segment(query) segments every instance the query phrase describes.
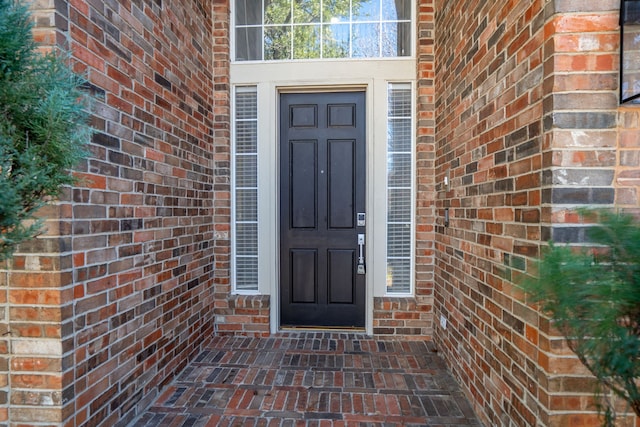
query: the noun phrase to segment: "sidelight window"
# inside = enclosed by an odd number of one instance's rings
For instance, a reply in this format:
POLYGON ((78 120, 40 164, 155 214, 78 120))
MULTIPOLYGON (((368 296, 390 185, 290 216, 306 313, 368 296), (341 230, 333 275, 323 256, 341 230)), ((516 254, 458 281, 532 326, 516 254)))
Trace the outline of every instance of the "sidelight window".
POLYGON ((388 87, 387 134, 387 290, 388 294, 406 294, 411 292, 412 262, 412 200, 413 188, 412 183, 413 175, 412 112, 412 91, 410 83, 391 83, 388 87))
POLYGON ((289 60, 324 58, 371 58, 404 57, 411 55, 411 0, 235 0, 235 61, 258 61, 289 60))
POLYGON ((256 86, 251 87, 236 87, 234 106, 235 111, 233 149, 233 205, 234 219, 232 232, 234 236, 234 278, 235 290, 242 292, 258 292, 258 167, 257 160, 258 156, 257 131, 258 122, 257 115, 257 97, 256 86))

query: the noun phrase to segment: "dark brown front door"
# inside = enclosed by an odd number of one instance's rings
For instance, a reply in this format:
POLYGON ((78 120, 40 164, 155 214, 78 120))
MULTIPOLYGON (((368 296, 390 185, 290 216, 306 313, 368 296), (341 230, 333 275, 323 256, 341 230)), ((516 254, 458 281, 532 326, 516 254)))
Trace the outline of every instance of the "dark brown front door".
POLYGON ((360 255, 359 236, 364 237, 365 229, 362 222, 365 209, 365 92, 341 92, 332 93, 282 94, 280 112, 280 280, 281 326, 355 327, 362 328, 365 323, 365 277, 360 255))

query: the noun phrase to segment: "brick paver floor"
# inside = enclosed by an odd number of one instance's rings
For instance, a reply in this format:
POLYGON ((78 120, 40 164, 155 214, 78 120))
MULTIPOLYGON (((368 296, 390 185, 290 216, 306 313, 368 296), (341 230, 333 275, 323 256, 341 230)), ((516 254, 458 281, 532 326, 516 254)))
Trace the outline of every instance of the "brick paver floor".
POLYGON ((296 333, 281 334, 268 338, 218 337, 187 367, 134 426, 365 426, 476 426, 480 426, 469 404, 437 355, 431 342, 419 341, 379 341, 363 335, 340 333, 296 333))

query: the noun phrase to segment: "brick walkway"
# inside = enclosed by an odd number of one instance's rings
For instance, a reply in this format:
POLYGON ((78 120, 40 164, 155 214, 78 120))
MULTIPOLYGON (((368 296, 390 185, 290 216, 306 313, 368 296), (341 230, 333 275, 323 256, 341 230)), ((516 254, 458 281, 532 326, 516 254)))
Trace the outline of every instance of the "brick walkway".
POLYGON ((216 337, 211 344, 165 391, 155 404, 139 419, 135 426, 366 426, 480 426, 466 400, 429 342, 400 342, 378 341, 362 335, 331 333, 290 333, 262 339, 235 337, 216 337))

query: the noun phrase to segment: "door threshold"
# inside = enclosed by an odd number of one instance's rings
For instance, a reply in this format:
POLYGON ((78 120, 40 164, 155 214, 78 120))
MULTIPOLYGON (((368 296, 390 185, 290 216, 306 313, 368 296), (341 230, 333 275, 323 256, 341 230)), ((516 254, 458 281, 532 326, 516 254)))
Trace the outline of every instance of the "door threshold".
POLYGON ((284 326, 280 328, 280 332, 306 332, 304 331, 312 332, 344 332, 361 333, 365 333, 365 328, 357 327, 352 327, 320 326, 284 326))

